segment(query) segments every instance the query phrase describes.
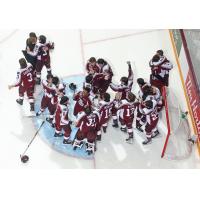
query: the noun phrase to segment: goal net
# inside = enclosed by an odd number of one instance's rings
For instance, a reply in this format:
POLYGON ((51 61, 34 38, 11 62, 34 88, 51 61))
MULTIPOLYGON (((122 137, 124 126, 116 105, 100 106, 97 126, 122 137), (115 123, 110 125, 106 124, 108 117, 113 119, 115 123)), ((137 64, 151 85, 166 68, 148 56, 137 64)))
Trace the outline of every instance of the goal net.
POLYGON ((171 89, 166 89, 164 86, 163 91, 163 95, 165 103, 164 111, 163 111, 162 115, 162 119, 166 126, 168 131, 166 137, 164 145, 162 152, 161 157, 170 160, 180 160, 185 159, 189 157, 192 151, 192 149, 191 142, 187 142, 190 137, 190 130, 189 123, 187 117, 187 113, 186 113, 181 110, 179 102, 176 96, 171 89))

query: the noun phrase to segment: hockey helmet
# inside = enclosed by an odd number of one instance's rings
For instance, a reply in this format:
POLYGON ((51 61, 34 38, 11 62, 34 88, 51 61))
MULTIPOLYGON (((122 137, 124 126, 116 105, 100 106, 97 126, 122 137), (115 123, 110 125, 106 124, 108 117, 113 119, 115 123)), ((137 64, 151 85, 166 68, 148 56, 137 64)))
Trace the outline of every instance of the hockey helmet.
POLYGON ((145 83, 144 79, 142 78, 138 78, 137 81, 138 85, 139 85, 143 86, 145 83))
POLYGON ((43 44, 47 43, 46 42, 46 37, 44 35, 40 35, 39 38, 39 42, 43 44))
POLYGON ((130 102, 134 102, 136 97, 132 92, 129 92, 127 95, 127 100, 130 102))
POLYGON ((152 61, 153 62, 158 62, 160 60, 160 56, 156 54, 156 55, 153 56, 152 61))
POLYGON ((128 78, 126 77, 121 77, 120 81, 125 85, 128 85, 128 78))
POLYGON ((86 83, 91 83, 91 82, 93 78, 93 76, 94 75, 90 74, 86 76, 85 79, 86 83))
POLYGON ((69 100, 70 99, 66 96, 63 96, 60 101, 60 104, 63 105, 67 105, 69 100))
POLYGON ((153 107, 153 101, 149 100, 147 101, 145 101, 145 107, 148 109, 152 109, 153 107))
POLYGON ((157 55, 162 56, 164 55, 163 49, 162 51, 161 49, 156 51, 157 55))
POLYGON ((102 95, 102 99, 103 98, 105 102, 110 102, 110 94, 109 93, 105 93, 102 95))
POLYGON ((55 77, 53 77, 52 83, 57 86, 59 83, 59 79, 56 75, 55 77))
POLYGON ((88 106, 87 105, 84 109, 84 111, 86 115, 90 115, 92 112, 91 108, 88 106))
POLYGON ((89 60, 90 63, 96 63, 96 58, 95 57, 91 57, 89 60))

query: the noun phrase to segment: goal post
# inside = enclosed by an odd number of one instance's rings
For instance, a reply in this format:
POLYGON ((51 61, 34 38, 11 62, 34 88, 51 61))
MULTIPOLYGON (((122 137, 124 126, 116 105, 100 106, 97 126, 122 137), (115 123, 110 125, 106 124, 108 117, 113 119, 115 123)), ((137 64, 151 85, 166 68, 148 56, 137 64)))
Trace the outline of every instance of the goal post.
POLYGON ((169 138, 171 130, 169 118, 168 105, 166 91, 166 87, 163 87, 162 95, 164 99, 164 105, 166 118, 167 126, 167 135, 164 145, 161 156, 162 159, 164 157, 165 153, 169 138))
POLYGON ((192 150, 192 144, 188 140, 190 137, 191 132, 190 129, 189 123, 187 117, 187 112, 183 112, 181 109, 180 105, 176 96, 172 89, 170 88, 163 87, 162 95, 164 100, 164 109, 165 115, 162 119, 167 128, 166 138, 163 147, 161 154, 161 158, 164 158, 168 160, 180 160, 188 158, 191 154, 192 150))

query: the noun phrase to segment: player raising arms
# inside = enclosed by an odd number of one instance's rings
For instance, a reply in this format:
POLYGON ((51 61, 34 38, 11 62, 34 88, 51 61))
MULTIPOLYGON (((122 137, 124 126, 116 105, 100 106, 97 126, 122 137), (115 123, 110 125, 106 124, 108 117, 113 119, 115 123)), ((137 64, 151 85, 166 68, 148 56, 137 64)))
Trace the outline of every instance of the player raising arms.
MULTIPOLYGON (((113 91, 118 92, 121 97, 120 101, 121 100, 126 99, 127 94, 130 92, 131 92, 132 87, 133 83, 133 72, 132 70, 130 61, 127 61, 128 67, 128 77, 121 77, 120 82, 122 82, 118 85, 111 83, 110 82, 110 87, 113 91)), ((113 127, 118 128, 117 110, 114 105, 112 109, 113 126, 113 127)), ((116 103, 116 101, 113 102, 116 103)))
POLYGON ((110 87, 113 91, 122 93, 121 96, 121 100, 125 99, 127 94, 130 92, 131 92, 132 87, 133 83, 133 72, 131 66, 131 62, 129 61, 127 61, 128 67, 128 77, 121 77, 120 82, 122 82, 118 85, 111 83, 110 82, 110 87))
POLYGON ((20 69, 17 73, 17 79, 15 83, 11 85, 8 86, 9 89, 11 89, 14 87, 19 87, 19 99, 16 100, 17 103, 21 105, 23 105, 24 94, 26 93, 28 97, 30 105, 30 111, 34 111, 34 95, 33 97, 34 92, 34 88, 35 82, 33 78, 33 68, 31 64, 26 62, 27 61, 23 58, 21 58, 20 60, 19 58, 20 69))
POLYGON ((36 84, 40 84, 41 80, 41 72, 44 65, 45 65, 47 69, 47 73, 50 74, 51 74, 50 54, 49 51, 50 49, 54 49, 54 43, 46 42, 46 37, 44 35, 40 35, 39 38, 39 42, 36 44, 34 49, 33 52, 29 50, 27 50, 27 53, 32 56, 37 56, 36 69, 36 84))

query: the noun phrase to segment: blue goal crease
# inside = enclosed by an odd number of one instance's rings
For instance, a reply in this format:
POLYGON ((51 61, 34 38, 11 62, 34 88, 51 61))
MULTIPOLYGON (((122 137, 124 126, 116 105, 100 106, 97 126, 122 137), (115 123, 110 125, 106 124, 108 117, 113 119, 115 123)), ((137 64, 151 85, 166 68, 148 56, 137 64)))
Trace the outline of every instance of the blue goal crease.
MULTIPOLYGON (((39 133, 40 137, 50 146, 55 150, 65 154, 69 156, 81 158, 86 159, 93 159, 93 155, 88 155, 86 152, 85 146, 84 146, 80 149, 78 148, 74 151, 73 148, 71 144, 63 144, 63 137, 56 138, 54 137, 55 129, 51 127, 50 123, 46 122, 45 122, 41 129, 39 133)), ((84 79, 84 75, 79 75, 81 76, 71 76, 63 78, 62 79, 63 83, 67 84, 66 90, 66 94, 69 98, 70 100, 69 113, 69 118, 74 122, 75 118, 73 115, 73 108, 75 103, 72 98, 73 97, 73 93, 68 87, 69 84, 73 82, 77 85, 78 91, 79 89, 81 90, 83 85, 84 79)), ((41 92, 38 96, 35 101, 35 111, 37 112, 40 108, 41 100, 43 93, 41 92)), ((36 129, 38 129, 41 124, 43 120, 39 117, 35 117, 34 119, 33 117, 33 122, 36 129)), ((71 124, 72 132, 70 138, 73 141, 75 137, 76 133, 78 129, 72 125, 71 124)), ((48 111, 46 110, 45 109, 44 115, 48 115, 48 111)))

